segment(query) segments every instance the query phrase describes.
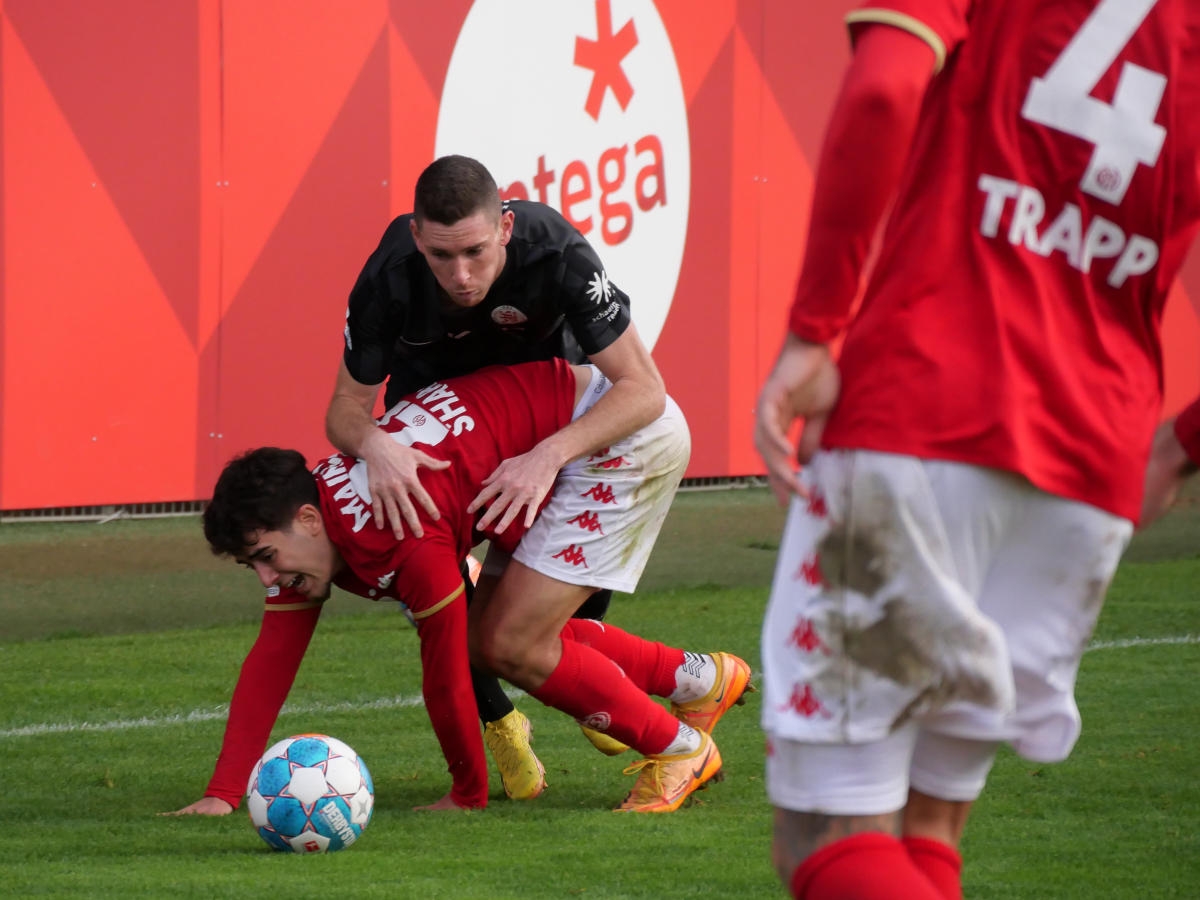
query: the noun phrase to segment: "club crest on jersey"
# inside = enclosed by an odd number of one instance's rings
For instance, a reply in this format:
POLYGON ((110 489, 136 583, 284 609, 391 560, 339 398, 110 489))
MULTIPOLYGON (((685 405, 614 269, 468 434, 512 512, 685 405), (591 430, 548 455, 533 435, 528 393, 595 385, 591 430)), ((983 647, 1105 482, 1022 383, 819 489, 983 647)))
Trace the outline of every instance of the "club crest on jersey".
POLYGON ((496 307, 491 313, 491 320, 501 327, 510 327, 522 324, 528 320, 527 316, 517 308, 510 305, 504 304, 496 307))

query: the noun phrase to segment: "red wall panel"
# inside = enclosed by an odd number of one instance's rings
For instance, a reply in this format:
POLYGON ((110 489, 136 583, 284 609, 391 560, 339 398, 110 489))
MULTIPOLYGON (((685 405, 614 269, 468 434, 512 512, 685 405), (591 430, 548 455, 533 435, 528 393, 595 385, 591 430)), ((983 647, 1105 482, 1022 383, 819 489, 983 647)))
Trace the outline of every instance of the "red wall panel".
MULTIPOLYGON (((327 451, 321 420, 338 362, 346 293, 391 216, 409 211, 412 182, 449 134, 468 134, 496 108, 504 115, 472 137, 478 155, 510 184, 543 152, 562 166, 576 158, 594 179, 600 150, 625 145, 630 166, 641 165, 632 145, 645 135, 665 146, 664 171, 689 176, 612 247, 591 235, 621 286, 665 283, 646 236, 681 209, 682 250, 670 298, 632 290, 636 317, 656 304, 662 315, 653 353, 693 425, 692 477, 760 473, 750 437, 756 390, 777 351, 804 240, 813 166, 848 51, 839 22, 850 0, 715 0, 699 16, 692 0, 602 0, 574 5, 548 0, 456 0, 435 4, 405 0, 117 0, 95 7, 66 0, 0 0, 0 508, 13 509, 203 498, 228 456, 262 443, 296 446, 312 457, 327 451), (579 63, 581 44, 610 62, 605 77, 579 63), (669 108, 647 114, 646 104, 681 102, 684 132, 675 132, 669 108), (680 101, 663 100, 663 84, 677 78, 680 101), (627 27, 637 38, 621 50, 615 36, 627 27), (528 69, 531 52, 550 68, 528 69), (506 116, 534 126, 505 128, 506 116)), ((1191 257, 1167 308, 1165 412, 1174 412, 1200 389, 1199 252, 1191 257)), ((595 196, 578 213, 599 215, 595 196)))

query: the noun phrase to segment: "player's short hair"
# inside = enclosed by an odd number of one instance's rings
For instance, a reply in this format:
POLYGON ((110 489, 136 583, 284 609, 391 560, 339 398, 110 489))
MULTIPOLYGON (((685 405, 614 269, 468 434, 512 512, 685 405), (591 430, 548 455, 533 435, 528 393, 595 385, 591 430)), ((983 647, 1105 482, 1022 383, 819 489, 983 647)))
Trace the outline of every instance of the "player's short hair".
POLYGON ((294 450, 266 447, 247 452, 230 461, 219 476, 211 499, 203 513, 204 534, 215 556, 236 556, 255 543, 260 532, 286 530, 301 506, 308 503, 319 507, 319 495, 315 479, 302 454, 294 450))
POLYGON ((476 213, 483 212, 498 218, 502 209, 497 184, 487 168, 475 159, 459 155, 447 155, 439 158, 425 168, 416 181, 413 212, 418 228, 425 220, 445 225, 451 225, 476 213))

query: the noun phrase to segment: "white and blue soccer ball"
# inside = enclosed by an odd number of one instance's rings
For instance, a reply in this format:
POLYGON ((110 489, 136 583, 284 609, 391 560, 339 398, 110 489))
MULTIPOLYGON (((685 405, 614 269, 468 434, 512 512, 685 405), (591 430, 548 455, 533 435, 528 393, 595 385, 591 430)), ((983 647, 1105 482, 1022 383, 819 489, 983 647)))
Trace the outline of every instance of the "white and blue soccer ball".
POLYGON ((298 853, 331 852, 350 846, 359 838, 371 820, 374 802, 373 781, 363 760, 344 742, 322 734, 303 734, 281 740, 269 748, 254 767, 247 788, 249 816, 258 833, 273 849, 298 853))

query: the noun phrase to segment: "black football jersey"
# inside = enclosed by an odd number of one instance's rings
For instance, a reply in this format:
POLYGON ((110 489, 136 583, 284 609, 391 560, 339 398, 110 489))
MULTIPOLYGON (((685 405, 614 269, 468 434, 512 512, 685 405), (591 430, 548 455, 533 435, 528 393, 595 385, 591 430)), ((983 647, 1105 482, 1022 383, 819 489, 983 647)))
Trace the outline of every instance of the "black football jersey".
POLYGON ((629 297, 609 281, 600 259, 582 235, 554 209, 538 202, 513 200, 504 204, 515 216, 503 271, 482 302, 474 307, 448 310, 444 295, 410 234, 411 213, 395 219, 366 263, 350 295, 345 332, 344 360, 350 374, 363 385, 388 380, 384 402, 391 407, 400 397, 434 381, 464 374, 492 364, 508 364, 560 357, 576 363, 612 344, 630 325, 629 297))

